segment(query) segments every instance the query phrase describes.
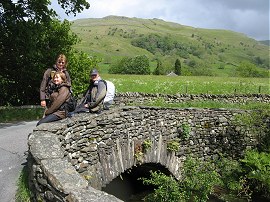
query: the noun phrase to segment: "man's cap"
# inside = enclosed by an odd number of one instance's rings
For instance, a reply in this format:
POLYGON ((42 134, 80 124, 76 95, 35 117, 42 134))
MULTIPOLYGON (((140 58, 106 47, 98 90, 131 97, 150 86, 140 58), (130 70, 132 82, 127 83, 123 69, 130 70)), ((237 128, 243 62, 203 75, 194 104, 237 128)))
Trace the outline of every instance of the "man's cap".
POLYGON ((91 69, 90 75, 92 76, 93 75, 97 75, 98 73, 97 69, 93 69, 92 71, 91 69))

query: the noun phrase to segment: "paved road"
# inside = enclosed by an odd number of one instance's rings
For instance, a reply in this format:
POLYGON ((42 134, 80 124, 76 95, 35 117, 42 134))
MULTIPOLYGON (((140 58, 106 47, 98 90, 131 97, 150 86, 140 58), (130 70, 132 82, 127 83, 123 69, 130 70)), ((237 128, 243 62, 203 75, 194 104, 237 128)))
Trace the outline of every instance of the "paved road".
POLYGON ((0 124, 0 202, 15 202, 15 195, 17 187, 17 181, 19 176, 22 169, 26 164, 26 157, 24 152, 28 150, 27 140, 29 133, 31 133, 37 122, 35 121, 30 122, 22 122, 15 124, 0 124))

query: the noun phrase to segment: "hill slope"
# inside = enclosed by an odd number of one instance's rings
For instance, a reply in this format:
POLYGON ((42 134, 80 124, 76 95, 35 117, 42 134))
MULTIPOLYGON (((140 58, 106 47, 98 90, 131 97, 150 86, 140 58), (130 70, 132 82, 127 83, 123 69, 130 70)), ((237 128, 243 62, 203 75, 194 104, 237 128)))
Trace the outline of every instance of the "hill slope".
POLYGON ((238 65, 243 61, 248 61, 262 68, 269 68, 269 47, 258 42, 242 34, 226 30, 203 29, 180 25, 176 23, 168 22, 158 19, 149 19, 131 18, 115 16, 109 16, 102 18, 98 18, 81 19, 73 21, 71 28, 82 40, 75 48, 104 59, 100 65, 104 70, 116 60, 126 56, 133 57, 137 55, 146 55, 150 58, 152 69, 156 67, 156 58, 160 59, 165 67, 169 72, 174 66, 175 60, 179 57, 183 69, 188 75, 188 71, 196 69, 204 72, 209 71, 211 74, 219 76, 231 76, 238 65))

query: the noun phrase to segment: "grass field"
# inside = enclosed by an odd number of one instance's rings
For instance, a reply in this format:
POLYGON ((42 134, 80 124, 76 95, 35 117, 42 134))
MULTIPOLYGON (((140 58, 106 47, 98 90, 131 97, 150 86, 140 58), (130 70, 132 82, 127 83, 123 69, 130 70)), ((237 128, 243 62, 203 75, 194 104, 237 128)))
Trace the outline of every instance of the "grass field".
POLYGON ((174 94, 239 94, 270 94, 270 89, 269 78, 247 78, 225 77, 206 77, 170 76, 140 75, 123 75, 105 74, 101 74, 102 78, 112 81, 115 84, 117 92, 136 92, 151 93, 174 94))

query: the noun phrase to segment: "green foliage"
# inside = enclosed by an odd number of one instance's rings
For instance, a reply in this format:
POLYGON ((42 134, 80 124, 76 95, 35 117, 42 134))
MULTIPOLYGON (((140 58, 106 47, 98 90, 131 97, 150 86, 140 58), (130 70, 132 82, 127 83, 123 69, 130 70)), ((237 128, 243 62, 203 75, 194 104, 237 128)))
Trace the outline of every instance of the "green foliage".
POLYGON ((165 72, 165 70, 161 61, 159 60, 157 60, 157 66, 154 72, 152 73, 155 75, 163 75, 165 72))
POLYGON ((29 188, 28 181, 28 175, 29 175, 27 167, 24 167, 20 174, 17 184, 18 188, 16 193, 15 200, 17 202, 30 202, 31 200, 31 192, 29 188))
POLYGON ((254 190, 264 195, 270 199, 270 154, 268 153, 263 152, 259 152, 252 150, 245 152, 245 157, 240 161, 244 163, 243 165, 243 169, 247 176, 247 178, 251 181, 248 183, 250 183, 254 190))
POLYGON ((163 55, 168 55, 172 53, 172 52, 176 52, 180 55, 184 53, 189 53, 193 54, 195 53, 197 49, 196 47, 189 44, 185 44, 177 41, 174 41, 171 37, 167 36, 163 36, 156 34, 152 34, 152 33, 146 36, 141 36, 134 39, 131 42, 132 45, 138 47, 142 48, 147 50, 153 54, 160 53, 163 55))
POLYGON ((87 89, 89 85, 90 72, 93 68, 97 68, 97 64, 99 61, 96 57, 91 57, 85 53, 81 52, 72 52, 69 56, 69 70, 72 82, 72 89, 75 95, 77 96, 81 96, 87 89))
POLYGON ((174 152, 172 151, 177 152, 179 151, 179 149, 180 144, 179 140, 171 140, 167 142, 167 150, 171 152, 174 152))
POLYGON ((236 69, 236 76, 245 77, 263 77, 268 78, 269 76, 269 71, 264 69, 258 68, 253 64, 249 62, 241 62, 239 66, 236 69))
POLYGON ((220 184, 219 174, 215 170, 211 163, 203 162, 198 159, 188 158, 184 163, 183 171, 181 180, 178 181, 172 177, 159 172, 151 172, 150 179, 140 178, 144 184, 150 185, 154 185, 156 187, 153 193, 152 193, 145 198, 146 201, 172 201, 170 202, 179 201, 196 201, 200 202, 207 201, 211 192, 213 194, 214 186, 220 184))
POLYGON ((125 57, 119 61, 112 65, 113 66, 109 69, 109 73, 116 74, 137 74, 141 75, 150 74, 150 70, 149 61, 148 57, 144 55, 140 56, 137 56, 133 58, 129 57, 125 57))
POLYGON ((187 124, 182 124, 181 126, 180 133, 182 138, 184 139, 188 139, 190 136, 190 134, 191 130, 189 125, 187 124))
POLYGON ((188 157, 185 161, 184 164, 184 168, 183 177, 180 182, 180 185, 182 188, 186 193, 189 199, 193 198, 195 202, 196 201, 200 201, 200 202, 209 200, 208 199, 210 194, 214 192, 214 186, 221 184, 220 176, 219 175, 215 170, 215 169, 214 165, 210 162, 205 162, 198 159, 188 157))
POLYGON ((140 164, 142 163, 144 153, 143 152, 143 145, 141 143, 137 142, 135 145, 134 152, 134 157, 136 161, 140 164))
POLYGON ((175 74, 180 75, 181 75, 181 63, 179 59, 176 59, 175 64, 175 74))
POLYGON ((269 175, 270 171, 270 154, 265 152, 259 152, 255 150, 247 150, 243 158, 237 161, 232 159, 222 157, 221 159, 215 162, 218 171, 221 177, 222 183, 222 187, 223 193, 219 193, 224 199, 230 195, 236 197, 236 196, 250 200, 254 194, 258 194, 265 197, 269 199, 270 197, 270 179, 269 175))
POLYGON ((0 123, 6 123, 22 121, 37 120, 41 119, 42 115, 43 115, 44 109, 40 107, 38 108, 28 108, 10 107, 6 107, 4 108, 0 108, 0 115, 1 113, 0 119, 0 123))
POLYGON ((148 151, 152 146, 152 143, 150 139, 147 139, 143 141, 142 145, 142 149, 144 153, 148 151))
POLYGON ((68 15, 72 14, 76 15, 76 13, 80 13, 81 12, 85 9, 89 9, 90 8, 90 4, 86 1, 88 0, 68 0, 70 1, 64 0, 58 0, 58 2, 61 6, 61 8, 65 9, 65 13, 68 15))
POLYGON ((215 193, 216 196, 225 201, 239 200, 243 199, 251 201, 253 192, 259 193, 269 199, 270 195, 269 194, 270 179, 269 175, 270 155, 269 153, 259 153, 255 151, 248 151, 243 159, 239 161, 223 157, 218 160, 205 162, 197 158, 188 157, 184 162, 182 176, 180 180, 178 181, 172 177, 159 172, 151 172, 150 179, 142 178, 144 184, 155 186, 154 192, 149 195, 144 199, 147 201, 208 201, 210 195, 215 193))
POLYGON ((185 201, 185 193, 181 190, 177 181, 171 176, 167 176, 164 174, 160 172, 152 172, 151 170, 150 175, 151 173, 150 179, 144 178, 140 178, 138 179, 143 180, 143 183, 147 185, 153 185, 156 187, 155 191, 144 198, 145 201, 150 201, 148 202, 155 201, 163 201, 170 202, 185 201))
POLYGON ((247 179, 245 174, 243 171, 242 166, 239 161, 229 158, 221 157, 220 159, 215 161, 215 164, 219 174, 220 174, 220 178, 222 182, 221 187, 222 188, 218 189, 217 194, 221 196, 221 198, 227 198, 229 194, 230 195, 234 197, 234 198, 241 197, 250 199, 251 197, 252 191, 249 186, 247 182, 247 179))
POLYGON ((259 151, 266 152, 270 152, 270 110, 269 105, 266 105, 256 109, 249 113, 247 113, 235 116, 235 126, 239 125, 244 128, 244 129, 253 133, 257 139, 258 143, 258 147, 259 151))

